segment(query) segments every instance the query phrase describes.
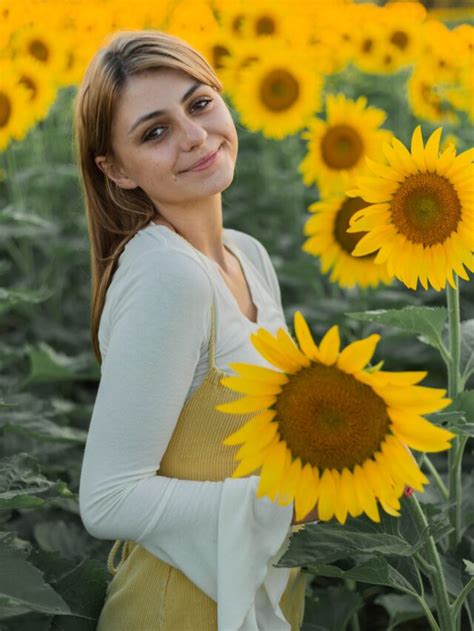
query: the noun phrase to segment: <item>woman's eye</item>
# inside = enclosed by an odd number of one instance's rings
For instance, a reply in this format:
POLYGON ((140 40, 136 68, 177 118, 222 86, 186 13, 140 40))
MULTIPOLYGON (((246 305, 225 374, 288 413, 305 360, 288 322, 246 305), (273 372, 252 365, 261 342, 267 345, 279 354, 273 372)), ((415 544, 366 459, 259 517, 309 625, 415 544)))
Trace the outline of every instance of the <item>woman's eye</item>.
MULTIPOLYGON (((166 129, 166 127, 161 125, 153 128, 144 136, 143 140, 146 142, 155 139, 161 138, 164 134, 155 135, 154 132, 162 129, 166 129)), ((202 110, 206 108, 208 104, 213 99, 204 98, 200 99, 194 103, 191 109, 195 109, 193 108, 202 103, 201 107, 198 107, 198 110, 202 110)))

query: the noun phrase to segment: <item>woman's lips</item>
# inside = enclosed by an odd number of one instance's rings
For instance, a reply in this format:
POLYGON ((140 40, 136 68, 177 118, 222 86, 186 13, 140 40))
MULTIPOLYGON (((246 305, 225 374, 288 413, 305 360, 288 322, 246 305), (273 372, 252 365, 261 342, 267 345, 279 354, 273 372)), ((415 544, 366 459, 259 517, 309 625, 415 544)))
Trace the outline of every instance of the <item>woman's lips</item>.
POLYGON ((184 172, 198 171, 203 170, 208 168, 215 163, 222 145, 205 161, 206 162, 202 162, 198 165, 184 172))

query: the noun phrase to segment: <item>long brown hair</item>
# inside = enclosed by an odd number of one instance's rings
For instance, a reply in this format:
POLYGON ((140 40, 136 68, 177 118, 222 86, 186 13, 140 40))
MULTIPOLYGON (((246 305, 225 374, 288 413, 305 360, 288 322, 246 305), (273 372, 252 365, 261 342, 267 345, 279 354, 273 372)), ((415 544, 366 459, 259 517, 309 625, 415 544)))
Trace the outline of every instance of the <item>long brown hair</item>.
POLYGON ((95 55, 87 68, 76 95, 74 107, 74 155, 79 170, 91 248, 90 254, 91 268, 91 334, 93 349, 98 362, 102 362, 98 338, 98 329, 107 291, 117 266, 117 262, 128 241, 158 213, 150 199, 141 188, 123 189, 107 177, 94 161, 97 155, 114 156, 110 142, 112 121, 118 99, 126 87, 128 78, 141 72, 166 68, 182 70, 195 79, 209 85, 222 94, 223 87, 215 72, 204 56, 183 40, 168 33, 152 30, 117 31, 95 55))

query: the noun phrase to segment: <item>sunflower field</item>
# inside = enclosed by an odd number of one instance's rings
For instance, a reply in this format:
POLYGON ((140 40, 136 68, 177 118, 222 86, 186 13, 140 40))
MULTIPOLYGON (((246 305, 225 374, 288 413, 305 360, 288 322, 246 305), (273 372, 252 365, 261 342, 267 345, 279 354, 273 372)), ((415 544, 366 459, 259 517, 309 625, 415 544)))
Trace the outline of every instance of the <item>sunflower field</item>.
POLYGON ((78 495, 82 456, 101 372, 90 343, 91 274, 86 219, 73 149, 72 122, 75 93, 90 59, 110 34, 120 30, 157 29, 183 38, 204 55, 217 72, 239 136, 239 153, 233 185, 223 193, 224 224, 259 238, 270 254, 278 277, 288 330, 280 329, 276 336, 261 328, 251 335, 252 345, 275 369, 231 363, 237 374, 221 381, 243 397, 217 407, 224 413, 256 413, 223 443, 236 450, 234 477, 260 474, 258 493, 284 505, 294 500, 298 521, 317 508, 318 522, 296 527, 278 567, 300 567, 307 576, 303 631, 392 630, 468 631, 474 628, 474 290, 474 9, 471 0, 360 2, 349 0, 158 0, 130 4, 124 0, 0 0, 0 622, 0 631, 93 631, 111 578, 106 566, 111 542, 92 538, 81 523, 78 495))

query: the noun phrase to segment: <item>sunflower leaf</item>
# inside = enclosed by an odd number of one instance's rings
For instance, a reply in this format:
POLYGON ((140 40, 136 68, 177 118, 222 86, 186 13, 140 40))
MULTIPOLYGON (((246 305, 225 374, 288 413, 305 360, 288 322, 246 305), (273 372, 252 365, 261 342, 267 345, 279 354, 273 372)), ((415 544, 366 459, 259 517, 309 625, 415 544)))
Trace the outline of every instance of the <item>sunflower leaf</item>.
POLYGON ((353 580, 374 585, 382 585, 392 587, 406 593, 417 594, 421 594, 421 585, 415 564, 412 558, 405 558, 400 565, 400 558, 393 562, 390 557, 385 557, 377 555, 357 563, 350 569, 344 570, 334 565, 318 564, 312 564, 308 566, 308 570, 318 576, 321 576, 353 580))
POLYGON ((345 315, 357 320, 365 321, 383 325, 393 326, 407 333, 414 334, 418 334, 418 339, 423 343, 434 347, 439 350, 442 349, 446 352, 442 339, 442 335, 447 316, 447 309, 444 307, 407 306, 401 309, 391 309, 387 310, 381 309, 362 312, 346 312, 345 315))

